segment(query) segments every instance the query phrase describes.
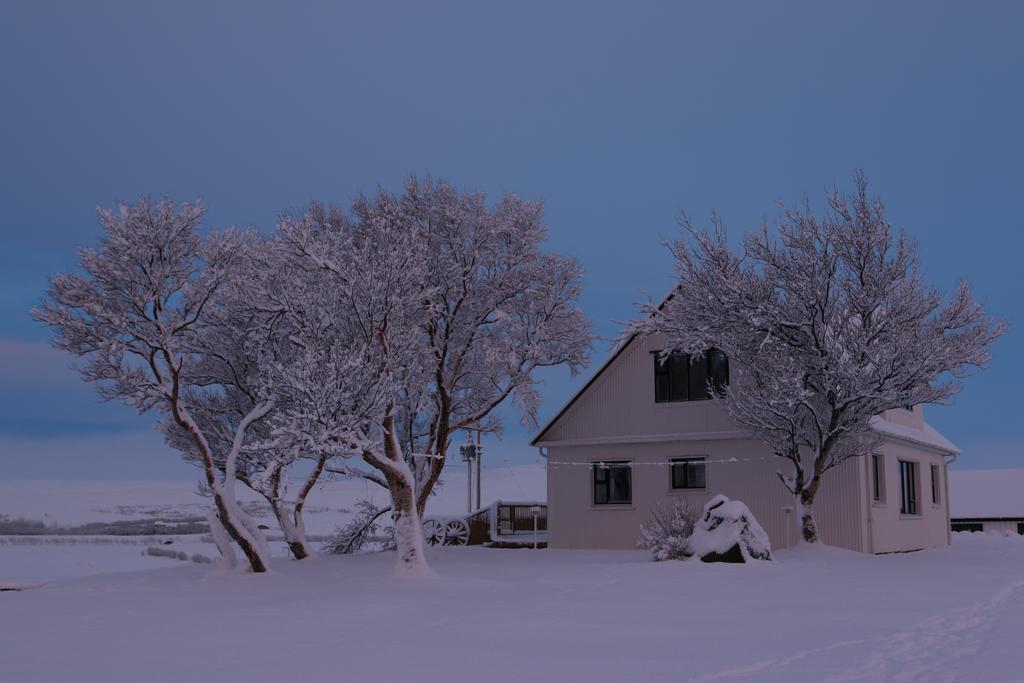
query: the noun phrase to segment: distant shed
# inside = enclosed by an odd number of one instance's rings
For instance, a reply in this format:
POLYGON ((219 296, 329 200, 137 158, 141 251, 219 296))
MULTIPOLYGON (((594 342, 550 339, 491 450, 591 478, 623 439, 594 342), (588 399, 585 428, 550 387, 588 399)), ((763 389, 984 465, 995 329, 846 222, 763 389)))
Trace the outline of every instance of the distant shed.
POLYGON ((1008 532, 1024 535, 1024 469, 993 469, 989 470, 950 470, 949 474, 951 531, 983 531, 1008 532))

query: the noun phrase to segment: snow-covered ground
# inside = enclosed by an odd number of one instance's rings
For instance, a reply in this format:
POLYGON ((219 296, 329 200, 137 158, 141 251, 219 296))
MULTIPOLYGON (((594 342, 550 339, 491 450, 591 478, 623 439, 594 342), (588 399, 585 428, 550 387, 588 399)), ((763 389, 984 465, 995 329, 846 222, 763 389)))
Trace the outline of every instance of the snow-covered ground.
MULTIPOLYGON (((281 681, 787 681, 1024 681, 1024 659, 1018 646, 1024 627, 1024 538, 956 533, 953 547, 900 555, 867 556, 829 548, 801 548, 777 554, 776 561, 742 565, 708 565, 697 562, 650 563, 646 552, 434 548, 427 555, 439 579, 393 579, 394 554, 328 557, 298 563, 279 556, 269 576, 222 574, 209 565, 141 555, 153 538, 0 538, 0 585, 24 588, 0 593, 0 681, 281 681)), ((189 484, 113 482, 0 483, 0 514, 46 519, 60 525, 193 513, 196 500, 189 484)), ((351 483, 329 484, 311 500, 313 532, 333 531, 356 499, 374 491, 351 483)), ((543 468, 523 467, 485 474, 485 498, 543 498, 543 468)), ((430 510, 435 514, 463 512, 465 483, 456 469, 430 510)), ((214 555, 213 547, 194 536, 176 538, 168 548, 214 555)))
POLYGON ((1019 681, 1024 680, 1019 642, 1024 629, 1024 538, 958 533, 951 548, 900 555, 868 556, 827 548, 784 551, 772 562, 738 565, 648 561, 645 553, 628 551, 497 550, 479 547, 431 549, 428 556, 440 579, 392 579, 393 554, 329 557, 303 562, 278 560, 271 576, 220 575, 207 566, 181 562, 173 567, 68 580, 18 592, 0 593, 0 680, 21 682, 74 680, 79 681, 413 681, 1019 681))
MULTIPOLYGON (((202 516, 209 502, 196 494, 194 484, 188 482, 76 481, 0 481, 0 516, 22 517, 64 527, 87 523, 156 518, 168 520, 202 516)), ((178 564, 177 560, 141 555, 146 546, 160 543, 164 537, 0 537, 0 584, 71 578, 178 564)), ((387 494, 378 486, 361 481, 342 480, 323 483, 310 496, 305 515, 309 534, 316 536, 329 535, 351 518, 357 500, 369 499, 382 506, 388 504, 387 494)), ((542 465, 524 465, 483 470, 483 501, 499 500, 544 500, 546 496, 545 470, 542 465)), ((466 512, 466 483, 464 469, 455 466, 444 478, 428 508, 428 515, 447 515, 466 512)), ((217 558, 215 545, 201 542, 197 537, 171 537, 173 549, 217 558)), ((270 535, 278 534, 276 522, 265 505, 256 509, 256 520, 271 527, 270 535)), ((260 497, 239 485, 239 497, 243 502, 261 504, 260 497)), ((271 542, 272 551, 282 556, 288 555, 283 542, 271 542)))

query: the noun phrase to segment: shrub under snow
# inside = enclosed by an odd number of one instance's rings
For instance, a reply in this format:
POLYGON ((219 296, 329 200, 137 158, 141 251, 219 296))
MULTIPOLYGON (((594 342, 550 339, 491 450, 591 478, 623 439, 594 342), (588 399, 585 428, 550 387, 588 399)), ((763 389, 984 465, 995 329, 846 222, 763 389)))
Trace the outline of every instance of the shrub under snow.
POLYGON ((771 560, 771 551, 769 537, 743 502, 730 500, 725 495, 717 495, 705 504, 701 518, 695 525, 693 534, 689 540, 689 550, 704 561, 745 562, 752 560, 771 560))
POLYGON ((717 495, 705 504, 701 517, 697 517, 688 501, 678 500, 656 506, 649 522, 643 526, 637 546, 650 550, 657 561, 686 559, 695 556, 706 562, 742 562, 772 559, 769 538, 745 504, 739 501, 733 501, 722 495, 717 495))
POLYGON ((689 547, 689 541, 694 529, 697 517, 693 508, 687 501, 678 499, 666 504, 660 504, 654 510, 648 523, 643 526, 637 546, 651 551, 656 561, 686 559, 693 554, 689 547))

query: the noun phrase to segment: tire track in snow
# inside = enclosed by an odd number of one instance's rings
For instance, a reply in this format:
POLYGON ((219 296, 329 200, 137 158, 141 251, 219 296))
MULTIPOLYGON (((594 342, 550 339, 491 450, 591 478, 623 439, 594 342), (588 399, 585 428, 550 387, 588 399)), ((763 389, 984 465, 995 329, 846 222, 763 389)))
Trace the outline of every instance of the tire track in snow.
MULTIPOLYGON (((752 677, 761 680, 800 680, 801 669, 791 667, 815 656, 860 645, 867 652, 873 652, 868 661, 842 672, 818 679, 822 683, 875 683, 882 680, 891 683, 957 683, 974 680, 963 670, 962 659, 981 654, 996 615, 1005 610, 1024 610, 1024 580, 1007 586, 988 599, 929 619, 908 630, 877 638, 836 642, 830 645, 796 652, 783 657, 768 659, 690 679, 694 683, 708 683, 752 677)), ((1024 677, 1005 681, 1024 681, 1024 677)))
MULTIPOLYGON (((814 655, 873 642, 872 640, 858 640, 842 641, 822 647, 799 651, 783 657, 763 660, 746 665, 709 674, 693 679, 689 679, 691 683, 710 683, 765 673, 795 664, 814 655)), ((756 680, 772 680, 759 675, 756 680)), ((786 673, 786 680, 791 680, 790 674, 786 673)))
POLYGON ((965 658, 981 654, 996 615, 1005 610, 1024 609, 1024 580, 1007 586, 988 599, 926 621, 914 628, 885 638, 884 642, 869 660, 860 666, 824 680, 830 683, 854 683, 862 681, 890 681, 894 683, 954 683, 972 680, 971 675, 965 674, 962 665, 965 658))

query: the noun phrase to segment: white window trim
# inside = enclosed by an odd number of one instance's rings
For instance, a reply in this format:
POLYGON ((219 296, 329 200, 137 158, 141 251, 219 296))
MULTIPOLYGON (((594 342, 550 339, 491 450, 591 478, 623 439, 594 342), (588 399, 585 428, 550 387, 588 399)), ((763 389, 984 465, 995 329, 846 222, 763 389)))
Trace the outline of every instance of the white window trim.
POLYGON ((589 509, 594 510, 636 510, 635 497, 635 489, 632 475, 634 459, 630 458, 622 458, 616 457, 612 458, 592 459, 588 461, 590 466, 586 470, 587 474, 586 481, 588 488, 589 509), (630 488, 631 500, 627 503, 603 503, 599 504, 594 502, 594 474, 595 466, 602 463, 617 464, 628 464, 630 471, 630 488))
POLYGON ((922 490, 921 473, 921 461, 911 458, 897 458, 897 478, 899 485, 900 502, 899 507, 901 519, 923 519, 923 507, 921 499, 922 490), (917 507, 917 513, 908 513, 903 511, 902 499, 903 493, 903 484, 900 463, 906 462, 915 466, 916 473, 915 482, 915 492, 917 507))
POLYGON ((668 460, 669 464, 668 468, 668 489, 669 495, 706 495, 710 489, 710 470, 709 463, 710 457, 706 454, 688 454, 671 456, 668 460), (705 486, 701 488, 675 488, 672 483, 672 464, 678 461, 685 461, 687 460, 703 460, 705 469, 705 486))
POLYGON ((869 455, 868 467, 869 469, 869 494, 872 506, 883 508, 887 507, 886 464, 885 454, 879 453, 869 455), (880 495, 877 500, 874 495, 874 470, 875 458, 878 458, 880 466, 880 495))

